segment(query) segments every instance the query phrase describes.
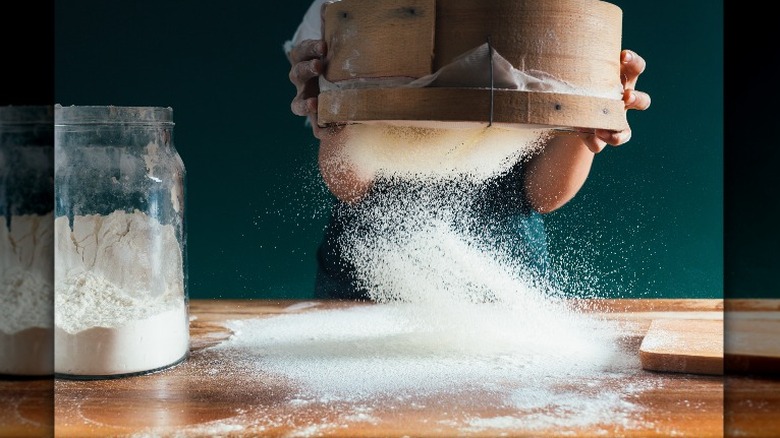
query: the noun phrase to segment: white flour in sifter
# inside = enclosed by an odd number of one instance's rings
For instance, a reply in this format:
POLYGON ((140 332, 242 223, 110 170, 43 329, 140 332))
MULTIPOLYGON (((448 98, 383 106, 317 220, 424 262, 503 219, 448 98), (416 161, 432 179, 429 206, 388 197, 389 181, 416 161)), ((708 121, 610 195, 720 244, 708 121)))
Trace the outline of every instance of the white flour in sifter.
POLYGON ((95 215, 74 216, 72 225, 67 217, 56 217, 55 225, 55 373, 71 375, 112 375, 149 371, 173 364, 186 356, 189 345, 189 325, 184 290, 182 252, 173 227, 165 225, 139 211, 128 213, 119 210, 105 216, 95 215))
POLYGON ((411 121, 404 126, 391 122, 379 122, 349 125, 344 127, 344 143, 339 156, 333 157, 334 166, 348 165, 366 179, 379 175, 391 175, 417 179, 446 178, 456 175, 476 181, 482 181, 494 177, 539 148, 550 133, 550 129, 536 129, 494 125, 489 128, 481 124, 433 122, 422 124, 411 121))
POLYGON ((53 215, 13 215, 7 225, 4 217, 0 230, 0 374, 25 375, 47 375, 53 372, 53 224, 53 215))

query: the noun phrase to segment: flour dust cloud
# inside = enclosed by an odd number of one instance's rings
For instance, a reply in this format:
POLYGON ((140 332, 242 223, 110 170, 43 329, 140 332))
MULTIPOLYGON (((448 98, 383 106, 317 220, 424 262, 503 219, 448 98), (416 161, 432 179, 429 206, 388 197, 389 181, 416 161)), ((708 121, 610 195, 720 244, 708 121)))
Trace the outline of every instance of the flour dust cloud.
POLYGON ((512 132, 483 130, 444 131, 362 126, 350 133, 344 159, 376 177, 372 190, 360 203, 338 206, 344 229, 336 245, 353 268, 357 283, 372 301, 347 308, 312 308, 266 318, 229 321, 232 337, 211 350, 239 366, 285 381, 295 389, 289 403, 299 406, 346 403, 369 417, 399 403, 431 406, 440 398, 475 405, 486 399, 503 414, 496 416, 465 414, 459 419, 465 431, 507 428, 541 429, 559 426, 563 429, 627 421, 638 407, 630 399, 633 390, 623 384, 638 372, 638 360, 621 349, 617 325, 574 308, 553 283, 545 257, 544 225, 539 217, 517 207, 523 201, 520 180, 524 164, 537 152, 550 132, 532 130, 512 132), (517 215, 528 214, 531 219, 515 221, 517 215), (435 150, 423 150, 432 143, 435 150))

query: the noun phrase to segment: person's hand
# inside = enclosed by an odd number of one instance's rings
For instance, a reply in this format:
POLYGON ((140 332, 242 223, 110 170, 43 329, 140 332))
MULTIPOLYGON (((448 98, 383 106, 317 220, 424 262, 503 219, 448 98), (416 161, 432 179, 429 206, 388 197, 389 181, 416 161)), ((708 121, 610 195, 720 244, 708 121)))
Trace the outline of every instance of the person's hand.
POLYGON ((307 117, 311 123, 314 135, 320 140, 325 131, 317 125, 317 115, 319 88, 319 76, 323 73, 324 65, 322 60, 326 52, 326 43, 321 40, 304 40, 290 51, 289 58, 292 65, 289 74, 290 81, 296 86, 296 95, 291 103, 291 109, 294 114, 307 117))
MULTIPOLYGON (((621 53, 621 82, 623 86, 623 99, 626 110, 645 110, 650 106, 651 100, 650 96, 646 93, 635 89, 638 77, 645 70, 646 64, 645 60, 633 51, 624 49, 621 53)), ((619 146, 629 141, 632 133, 630 127, 620 131, 616 131, 597 129, 592 134, 585 136, 585 144, 593 153, 597 153, 604 149, 606 145, 619 146)))

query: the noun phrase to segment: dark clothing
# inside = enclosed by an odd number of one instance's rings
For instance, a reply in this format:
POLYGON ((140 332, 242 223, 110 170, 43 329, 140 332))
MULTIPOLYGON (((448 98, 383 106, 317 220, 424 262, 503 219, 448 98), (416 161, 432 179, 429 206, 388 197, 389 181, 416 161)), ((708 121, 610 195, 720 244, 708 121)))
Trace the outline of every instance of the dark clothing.
POLYGON ((369 300, 368 295, 359 285, 353 263, 346 257, 340 242, 344 233, 382 233, 387 224, 380 225, 376 222, 391 222, 397 218, 400 223, 405 220, 404 208, 413 208, 409 215, 415 215, 415 203, 429 203, 434 216, 439 215, 452 223, 453 228, 465 233, 511 260, 513 264, 532 271, 538 276, 544 276, 549 267, 545 227, 541 215, 530 208, 523 189, 523 162, 512 167, 508 172, 481 184, 438 181, 423 183, 406 180, 377 179, 367 197, 355 206, 337 202, 334 206, 331 218, 317 252, 318 265, 314 297, 321 299, 369 300), (375 215, 378 208, 386 208, 386 214, 392 217, 390 221, 365 220, 362 215, 369 209, 375 215))

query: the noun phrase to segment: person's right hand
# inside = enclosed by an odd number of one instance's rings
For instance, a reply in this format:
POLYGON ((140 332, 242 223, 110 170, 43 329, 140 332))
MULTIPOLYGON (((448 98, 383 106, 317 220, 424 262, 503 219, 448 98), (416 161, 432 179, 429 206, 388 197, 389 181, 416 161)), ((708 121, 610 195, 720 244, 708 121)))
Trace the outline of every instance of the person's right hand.
POLYGON ((319 88, 319 77, 324 70, 323 58, 326 52, 326 43, 321 40, 304 40, 290 51, 289 58, 292 65, 289 75, 289 79, 296 87, 297 93, 291 103, 291 110, 296 115, 308 117, 311 123, 314 135, 320 140, 324 130, 318 126, 317 115, 319 88))

